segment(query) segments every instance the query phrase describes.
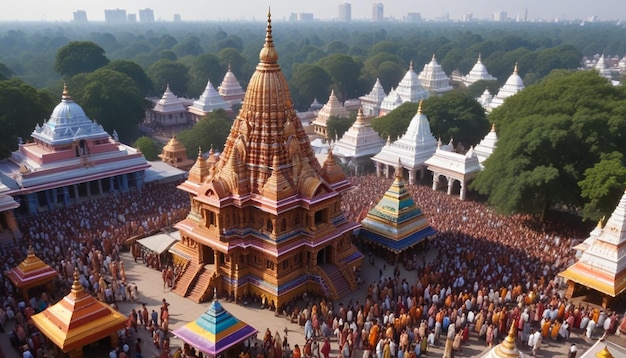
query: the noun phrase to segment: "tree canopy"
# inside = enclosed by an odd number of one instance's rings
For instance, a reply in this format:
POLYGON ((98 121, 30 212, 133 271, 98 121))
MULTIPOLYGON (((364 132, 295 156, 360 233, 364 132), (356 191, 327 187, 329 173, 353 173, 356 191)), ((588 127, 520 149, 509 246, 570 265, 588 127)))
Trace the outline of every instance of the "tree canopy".
POLYGON ((328 135, 327 135, 329 139, 341 139, 346 131, 350 128, 356 119, 356 113, 351 113, 350 117, 342 117, 332 116, 328 119, 327 124, 327 129, 328 135))
POLYGON ((312 64, 300 64, 294 70, 292 79, 290 83, 290 89, 295 101, 302 104, 301 109, 305 109, 316 99, 322 104, 328 97, 330 93, 331 78, 327 72, 320 66, 312 64))
POLYGON ((157 92, 161 94, 165 91, 168 84, 171 91, 181 98, 188 94, 189 72, 188 67, 180 63, 167 60, 159 60, 150 66, 146 72, 154 85, 157 92))
POLYGON ((223 146, 230 131, 232 122, 229 118, 227 113, 223 110, 219 109, 208 114, 198 122, 190 129, 180 132, 177 136, 178 140, 186 147, 188 158, 196 158, 198 151, 198 147, 204 151, 208 151, 209 147, 217 151, 222 151, 223 146))
POLYGON ((393 141, 404 134, 411 120, 416 114, 418 103, 407 102, 400 105, 400 106, 384 116, 373 119, 372 124, 373 129, 384 139, 390 138, 393 141))
POLYGON ((151 138, 146 136, 142 136, 134 142, 133 147, 138 148, 143 154, 146 159, 150 161, 158 160, 158 155, 160 154, 162 145, 161 147, 156 141, 151 138))
POLYGON ((128 76, 133 79, 135 83, 141 94, 145 96, 154 94, 154 87, 150 79, 145 72, 141 66, 132 61, 124 60, 116 60, 109 63, 106 68, 122 73, 128 76))
MULTIPOLYGON (((585 197, 601 201, 602 195, 588 191, 583 195, 580 182, 584 179, 583 188, 587 189, 591 186, 605 186, 593 172, 602 172, 607 167, 606 162, 585 175, 585 171, 595 166, 606 154, 616 152, 626 154, 626 139, 623 135, 626 131, 626 92, 621 88, 616 88, 594 71, 565 72, 557 70, 540 82, 507 99, 504 104, 492 112, 490 119, 494 121, 499 139, 496 150, 485 162, 485 168, 470 186, 482 194, 488 195, 490 203, 503 213, 525 213, 538 214, 541 221, 547 209, 555 205, 566 207, 571 210, 579 210, 585 203, 585 197)), ((593 202, 593 211, 607 210, 593 202)), ((610 164, 614 165, 616 156, 612 154, 610 164)), ((588 217, 597 217, 600 213, 594 213, 588 217)))
POLYGON ((79 73, 89 73, 107 65, 109 62, 108 58, 104 55, 105 50, 93 42, 87 41, 72 41, 58 50, 56 57, 56 61, 54 67, 56 72, 67 78, 71 77, 79 73))
POLYGON ((484 110, 478 102, 464 91, 459 90, 455 90, 438 96, 431 96, 423 102, 423 112, 429 120, 431 129, 434 135, 447 144, 452 138, 456 144, 461 143, 466 149, 479 143, 482 138, 489 132, 489 123, 486 118, 484 110))
POLYGON ((111 133, 116 129, 122 141, 127 141, 134 136, 137 126, 144 117, 147 103, 133 79, 123 73, 104 68, 89 74, 80 74, 72 78, 72 95, 75 101, 79 103, 88 116, 102 125, 107 132, 111 133))
POLYGON ((49 118, 54 106, 54 101, 51 95, 46 91, 40 91, 16 78, 12 78, 8 80, 0 81, 0 129, 0 158, 8 157, 13 150, 17 149, 18 145, 17 137, 21 137, 24 142, 28 140, 37 123, 41 123, 45 118, 49 118))

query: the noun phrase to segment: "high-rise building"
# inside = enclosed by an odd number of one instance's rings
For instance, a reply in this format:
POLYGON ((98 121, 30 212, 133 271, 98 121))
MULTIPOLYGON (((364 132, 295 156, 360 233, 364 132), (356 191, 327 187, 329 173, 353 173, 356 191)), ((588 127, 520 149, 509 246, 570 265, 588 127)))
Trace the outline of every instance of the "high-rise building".
POLYGON ((146 9, 140 9, 139 12, 139 21, 142 23, 150 23, 155 22, 154 14, 153 10, 149 8, 144 8, 146 9))
POLYGON ((421 19, 421 14, 416 12, 410 12, 405 15, 403 21, 406 23, 414 23, 419 22, 423 19, 421 19))
POLYGON ((493 21, 500 22, 502 22, 507 21, 508 15, 509 14, 505 11, 497 11, 493 13, 493 21))
POLYGON ((299 12, 298 14, 297 12, 297 21, 300 22, 312 22, 314 19, 314 14, 312 13, 299 12))
POLYGON ((130 23, 137 23, 137 15, 133 13, 134 14, 129 13, 128 15, 127 13, 127 22, 130 23))
POLYGON ((372 13, 372 21, 375 22, 379 22, 383 21, 384 17, 384 4, 382 3, 375 3, 373 4, 372 13))
POLYGON ((351 20, 351 4, 349 3, 342 3, 344 4, 339 4, 339 20, 343 22, 350 22, 351 20))
POLYGON ((88 22, 86 10, 77 10, 73 12, 73 21, 76 23, 86 23, 88 22))
POLYGON ((127 17, 126 10, 122 9, 106 9, 104 10, 105 14, 105 21, 106 23, 115 24, 120 24, 127 23, 127 17))
POLYGON ((180 22, 182 21, 181 16, 180 14, 174 14, 173 19, 174 22, 180 22))

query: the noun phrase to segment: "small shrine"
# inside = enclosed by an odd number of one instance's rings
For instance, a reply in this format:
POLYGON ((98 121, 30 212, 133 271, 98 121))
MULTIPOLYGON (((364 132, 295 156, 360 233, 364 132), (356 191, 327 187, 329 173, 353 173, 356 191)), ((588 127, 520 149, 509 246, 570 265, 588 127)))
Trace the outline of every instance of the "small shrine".
POLYGON ((335 143, 332 150, 334 155, 344 164, 351 166, 355 171, 356 176, 370 160, 372 156, 380 152, 385 143, 384 141, 372 127, 368 120, 367 121, 361 109, 359 108, 356 119, 352 126, 347 130, 339 141, 335 143))
POLYGON ((219 355, 225 358, 236 358, 243 349, 243 342, 247 339, 257 334, 258 330, 235 317, 224 308, 217 299, 217 294, 214 292, 213 300, 207 311, 198 318, 172 331, 172 334, 198 351, 211 357, 216 357, 219 355))
POLYGON ((185 171, 189 170, 194 163, 194 161, 188 158, 187 155, 186 149, 182 143, 176 139, 176 135, 174 135, 163 148, 161 154, 159 154, 159 158, 164 162, 174 167, 185 171))
POLYGON ((392 143, 389 139, 381 151, 372 158, 375 163, 377 177, 384 173, 389 178, 393 167, 398 163, 398 158, 400 158, 402 166, 409 172, 409 184, 415 184, 417 171, 420 171, 420 178, 423 178, 425 169, 424 162, 433 155, 437 147, 437 141, 431 131, 428 119, 422 112, 422 101, 420 101, 417 112, 410 122, 407 130, 401 138, 392 143))
POLYGON ((213 86, 209 79, 204 91, 198 99, 194 101, 192 105, 188 107, 188 112, 190 113, 192 121, 197 122, 209 113, 219 109, 223 109, 230 115, 232 115, 232 110, 231 105, 227 103, 213 86))
POLYGON ((411 61, 408 70, 394 91, 391 91, 384 101, 389 104, 385 106, 381 106, 380 116, 384 115, 390 112, 401 104, 407 102, 417 103, 421 100, 428 98, 428 92, 423 88, 417 75, 413 69, 413 62, 411 61), (397 102, 396 95, 400 98, 400 102, 397 102))
POLYGON ((483 164, 486 159, 492 155, 496 147, 498 139, 495 129, 495 124, 492 124, 490 132, 488 133, 474 149, 479 161, 481 168, 484 168, 484 164, 483 164))
POLYGON ((480 172, 481 168, 478 157, 473 148, 472 148, 464 154, 454 152, 451 140, 449 145, 442 146, 440 142, 432 157, 426 160, 425 164, 429 171, 433 172, 433 182, 432 186, 433 190, 438 190, 442 177, 447 184, 447 194, 451 195, 454 191, 459 190, 459 199, 465 200, 466 196, 467 184, 480 172), (458 186, 454 185, 458 182, 458 186))
POLYGON ((400 162, 396 167, 396 174, 393 182, 375 207, 370 210, 361 222, 361 227, 359 234, 367 242, 381 247, 397 256, 401 253, 437 233, 430 225, 427 218, 406 189, 402 174, 403 170, 400 162))
POLYGON ((151 100, 153 103, 153 107, 146 110, 145 117, 148 122, 151 122, 161 126, 170 126, 186 124, 189 122, 189 114, 185 105, 182 100, 175 95, 170 89, 169 84, 168 84, 164 93, 163 94, 161 99, 157 100, 151 100))
POLYGON ((611 299, 620 295, 626 290, 626 257, 621 253, 626 242, 626 191, 603 228, 599 225, 591 233, 589 239, 585 240, 586 246, 579 260, 558 275, 567 280, 568 288, 566 292, 566 297, 571 298, 580 286, 597 291, 603 295, 603 306, 606 306, 611 299))
POLYGON ((463 76, 462 81, 465 86, 469 87, 474 83, 482 80, 485 81, 495 81, 498 79, 490 74, 489 74, 485 66, 482 62, 481 55, 479 54, 477 61, 470 71, 466 76, 463 76))
POLYGON ((59 275, 57 271, 44 262, 38 257, 34 253, 32 246, 30 246, 28 250, 28 255, 19 265, 5 272, 5 274, 9 279, 15 288, 21 291, 22 296, 25 301, 28 301, 30 296, 29 291, 34 290, 41 286, 41 291, 50 291, 52 283, 59 275))
POLYGON ((125 329, 128 318, 107 305, 99 301, 85 291, 79 280, 79 273, 75 270, 71 292, 57 303, 36 314, 31 317, 32 322, 42 334, 56 346, 58 350, 73 358, 90 357, 88 345, 105 339, 110 347, 116 347, 118 343, 118 330, 125 329))
POLYGON ((594 68, 600 75, 601 76, 610 80, 612 79, 612 76, 611 71, 605 60, 605 56, 601 55, 598 60, 594 66, 594 68))
POLYGON ((492 100, 493 100, 493 96, 490 92, 488 88, 486 88, 483 92, 480 97, 476 98, 477 102, 482 106, 485 111, 488 111, 490 105, 492 100))
POLYGON ((316 119, 312 123, 314 130, 315 134, 325 139, 329 139, 327 131, 327 121, 332 117, 347 118, 350 116, 350 112, 346 110, 344 106, 340 103, 335 94, 333 89, 332 90, 327 103, 323 107, 318 113, 316 119))
POLYGON ((223 100, 231 106, 238 105, 242 103, 245 95, 245 93, 239 82, 232 71, 229 63, 228 69, 218 89, 218 93, 222 96, 223 100))
POLYGON ((432 93, 439 94, 451 91, 453 88, 450 83, 450 78, 446 75, 441 66, 437 61, 435 56, 433 53, 432 59, 429 63, 425 64, 423 69, 418 76, 419 81, 424 88, 432 93))
POLYGON ((522 78, 518 75, 518 66, 516 62, 513 72, 506 82, 503 87, 500 88, 498 92, 491 101, 487 110, 489 112, 503 104, 504 100, 509 97, 514 95, 525 88, 522 78))
POLYGON ((381 105, 383 101, 387 95, 384 90, 381 84, 379 79, 377 78, 375 83, 371 91, 366 95, 359 97, 363 114, 366 116, 372 116, 377 117, 380 111, 381 105))

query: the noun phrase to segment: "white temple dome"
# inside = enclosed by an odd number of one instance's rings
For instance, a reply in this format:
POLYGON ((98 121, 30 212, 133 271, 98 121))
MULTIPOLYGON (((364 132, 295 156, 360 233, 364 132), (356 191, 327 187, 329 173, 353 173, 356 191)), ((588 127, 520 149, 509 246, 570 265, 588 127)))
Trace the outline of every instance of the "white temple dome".
POLYGON ((67 88, 65 86, 62 97, 62 100, 54 109, 48 122, 48 124, 52 126, 60 124, 80 123, 81 122, 90 121, 81 106, 74 102, 68 92, 67 88))

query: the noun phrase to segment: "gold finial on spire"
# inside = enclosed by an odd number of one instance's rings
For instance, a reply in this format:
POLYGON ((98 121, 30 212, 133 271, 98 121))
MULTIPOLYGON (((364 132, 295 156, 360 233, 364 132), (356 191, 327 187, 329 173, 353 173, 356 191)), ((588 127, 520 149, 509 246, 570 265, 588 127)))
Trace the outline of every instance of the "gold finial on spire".
POLYGON ((432 56, 432 61, 436 61, 436 56, 434 52, 432 56))
POLYGON ((514 74, 518 74, 518 64, 516 61, 514 68, 514 74))
POLYGON ((32 245, 33 244, 29 244, 28 252, 28 256, 34 256, 34 251, 32 245))
POLYGON ((200 145, 198 148, 198 158, 203 158, 201 147, 200 145))
POLYGON ((71 97, 67 88, 66 82, 65 84, 64 82, 64 86, 62 94, 62 100, 71 100, 71 97))
POLYGON ((422 114, 422 111, 423 99, 420 99, 417 110, 417 114, 420 115, 422 114))
POLYGON ((495 122, 493 122, 491 126, 491 131, 494 132, 495 132, 495 122))
POLYGON ((507 336, 501 344, 506 350, 510 352, 515 350, 516 349, 516 345, 515 345, 517 334, 515 324, 515 322, 513 322, 510 328, 507 336))
POLYGON ((482 61, 482 57, 480 51, 479 53, 477 62, 481 62, 482 61))
POLYGON ((402 158, 398 157, 398 163, 395 169, 395 179, 401 180, 403 177, 402 169, 403 170, 401 159, 402 158))
POLYGON ((356 118, 356 122, 361 123, 363 123, 364 119, 363 111, 361 105, 358 109, 356 118))
POLYGON ((604 225, 605 217, 604 215, 598 222, 597 226, 599 229, 603 229, 604 225))
POLYGON ((217 296, 217 290, 215 286, 214 287, 214 291, 213 289, 214 293, 213 291, 214 295, 213 299, 216 303, 218 299, 217 296))
POLYGON ((232 72, 231 68, 231 64, 229 61, 228 66, 228 71, 226 72, 232 72))
POLYGON ((413 71, 413 60, 410 60, 409 71, 413 71))
POLYGON ((83 291, 83 287, 79 280, 79 276, 78 269, 76 268, 74 269, 73 278, 73 283, 71 288, 71 292, 75 294, 79 293, 79 292, 83 291))
POLYGON ((271 12, 269 8, 268 9, 267 22, 265 44, 259 55, 260 61, 266 63, 275 63, 278 59, 278 55, 273 43, 272 31, 271 20, 271 12))

